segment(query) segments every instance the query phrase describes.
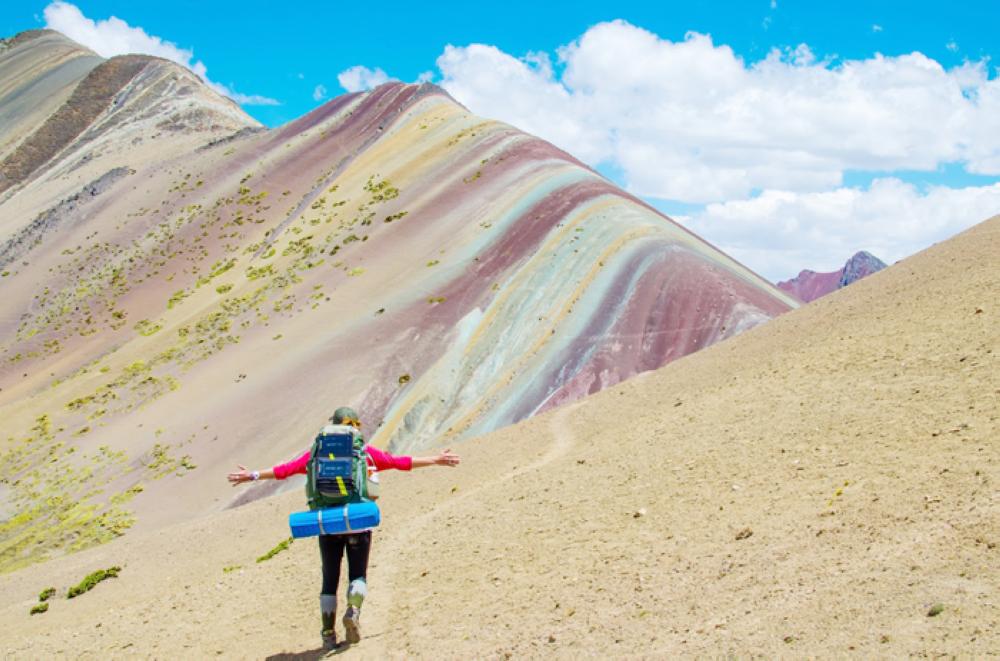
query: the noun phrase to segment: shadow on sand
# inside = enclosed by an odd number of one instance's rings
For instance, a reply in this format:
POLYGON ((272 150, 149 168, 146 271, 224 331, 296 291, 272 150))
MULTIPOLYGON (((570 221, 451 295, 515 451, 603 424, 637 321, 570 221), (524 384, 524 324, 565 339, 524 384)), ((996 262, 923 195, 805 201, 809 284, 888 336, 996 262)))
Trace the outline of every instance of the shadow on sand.
POLYGON ((267 661, 313 661, 342 653, 349 649, 350 645, 345 642, 341 642, 335 650, 327 650, 322 647, 299 652, 284 652, 271 655, 266 657, 267 661))
POLYGON ((270 655, 266 657, 266 661, 313 661, 322 658, 330 652, 321 647, 300 652, 284 652, 270 655))
MULTIPOLYGON (((340 641, 335 649, 331 650, 326 650, 321 647, 309 650, 298 652, 283 652, 270 655, 266 657, 266 661, 313 661, 331 657, 342 654, 349 651, 352 646, 345 641, 340 641)), ((375 634, 367 636, 367 638, 374 638, 382 634, 375 634)))

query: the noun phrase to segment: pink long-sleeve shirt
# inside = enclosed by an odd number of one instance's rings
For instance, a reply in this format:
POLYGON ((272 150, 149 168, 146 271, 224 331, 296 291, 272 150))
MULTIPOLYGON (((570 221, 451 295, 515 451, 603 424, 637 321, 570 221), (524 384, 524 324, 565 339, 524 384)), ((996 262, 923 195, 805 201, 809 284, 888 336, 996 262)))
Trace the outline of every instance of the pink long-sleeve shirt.
MULTIPOLYGON (((367 444, 365 450, 377 470, 383 470, 394 469, 408 471, 412 469, 412 456, 396 456, 367 444)), ((307 465, 311 455, 311 449, 292 461, 274 466, 273 471, 276 479, 284 479, 295 474, 305 474, 307 465)))

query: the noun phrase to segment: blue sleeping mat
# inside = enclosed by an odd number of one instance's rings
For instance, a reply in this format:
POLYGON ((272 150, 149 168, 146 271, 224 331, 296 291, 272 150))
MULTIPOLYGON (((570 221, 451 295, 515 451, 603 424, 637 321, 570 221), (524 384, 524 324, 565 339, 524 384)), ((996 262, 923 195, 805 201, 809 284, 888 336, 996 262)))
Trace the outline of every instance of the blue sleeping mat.
POLYGON ((326 509, 293 513, 289 515, 289 523, 293 537, 298 538, 311 536, 359 532, 377 527, 380 522, 380 512, 376 503, 372 501, 364 501, 326 509))

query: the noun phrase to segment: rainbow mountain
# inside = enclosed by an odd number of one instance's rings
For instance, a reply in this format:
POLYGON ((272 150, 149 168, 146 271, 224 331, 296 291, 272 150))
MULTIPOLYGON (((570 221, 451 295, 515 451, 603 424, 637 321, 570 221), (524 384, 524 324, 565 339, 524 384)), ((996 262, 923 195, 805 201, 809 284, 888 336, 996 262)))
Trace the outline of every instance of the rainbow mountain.
POLYGON ((360 411, 373 444, 407 452, 477 436, 580 398, 750 329, 796 306, 793 298, 560 149, 504 123, 477 117, 436 86, 394 83, 337 98, 285 126, 267 130, 184 68, 161 59, 134 55, 104 59, 54 32, 33 30, 0 43, 0 521, 0 569, 10 570, 56 553, 107 541, 134 526, 156 526, 264 496, 283 484, 258 485, 235 500, 223 476, 236 463, 270 466, 299 452, 335 407, 349 403, 360 411), (157 507, 167 497, 177 506, 157 507))

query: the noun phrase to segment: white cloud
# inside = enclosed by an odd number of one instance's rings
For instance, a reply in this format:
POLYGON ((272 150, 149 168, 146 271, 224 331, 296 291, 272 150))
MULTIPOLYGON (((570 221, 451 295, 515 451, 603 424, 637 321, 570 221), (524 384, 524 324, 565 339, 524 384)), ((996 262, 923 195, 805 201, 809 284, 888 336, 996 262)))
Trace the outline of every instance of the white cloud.
POLYGON ((317 84, 313 91, 312 95, 313 101, 319 101, 323 99, 327 96, 327 90, 325 86, 321 84, 317 84))
POLYGON ((418 77, 416 81, 418 83, 425 83, 432 82, 434 78, 434 71, 426 71, 421 73, 418 77))
POLYGON ((338 81, 342 87, 348 92, 357 92, 367 90, 376 87, 389 81, 389 76, 380 68, 372 70, 360 65, 349 68, 338 75, 338 81))
POLYGON ((704 211, 684 218, 683 224, 727 253, 775 281, 792 277, 805 267, 817 271, 832 271, 840 268, 849 256, 863 248, 890 264, 1000 213, 1000 183, 989 186, 962 188, 933 187, 924 192, 895 178, 874 180, 868 189, 842 188, 826 192, 804 193, 766 191, 756 198, 708 205, 704 211))
POLYGON ((521 59, 488 45, 448 46, 437 61, 443 87, 473 112, 502 120, 547 139, 592 165, 608 165, 622 172, 625 185, 638 195, 698 203, 747 198, 756 190, 824 191, 840 185, 845 169, 890 172, 899 169, 932 170, 942 163, 965 162, 971 172, 1000 175, 1000 84, 982 61, 949 69, 920 53, 839 62, 817 61, 807 46, 771 52, 764 60, 749 65, 725 45, 716 45, 708 34, 689 33, 676 43, 622 21, 598 24, 556 54, 561 67, 555 69, 537 53, 521 59))
POLYGON ((55 1, 46 6, 43 13, 46 27, 59 31, 71 39, 85 46, 105 58, 132 53, 152 55, 170 60, 189 69, 201 78, 210 88, 242 105, 279 105, 279 101, 260 95, 248 95, 237 92, 230 87, 210 80, 207 76, 207 68, 200 60, 195 62, 193 53, 159 37, 147 34, 141 27, 134 27, 116 17, 96 21, 86 17, 76 5, 61 1, 55 1))
POLYGON ((953 40, 950 40, 946 45, 947 50, 951 51, 952 52, 957 52, 959 48, 958 44, 953 40))
POLYGON ((612 134, 615 128, 605 117, 592 116, 588 121, 584 108, 586 90, 575 96, 561 83, 553 78, 552 69, 541 69, 529 62, 513 57, 492 46, 474 44, 463 48, 448 46, 436 62, 443 76, 441 84, 451 95, 478 114, 500 119, 546 139, 572 152, 575 156, 593 164, 608 160, 612 152, 612 134))
POLYGON ((872 32, 874 33, 878 33, 883 32, 883 28, 881 25, 877 24, 873 24, 871 28, 872 32))

